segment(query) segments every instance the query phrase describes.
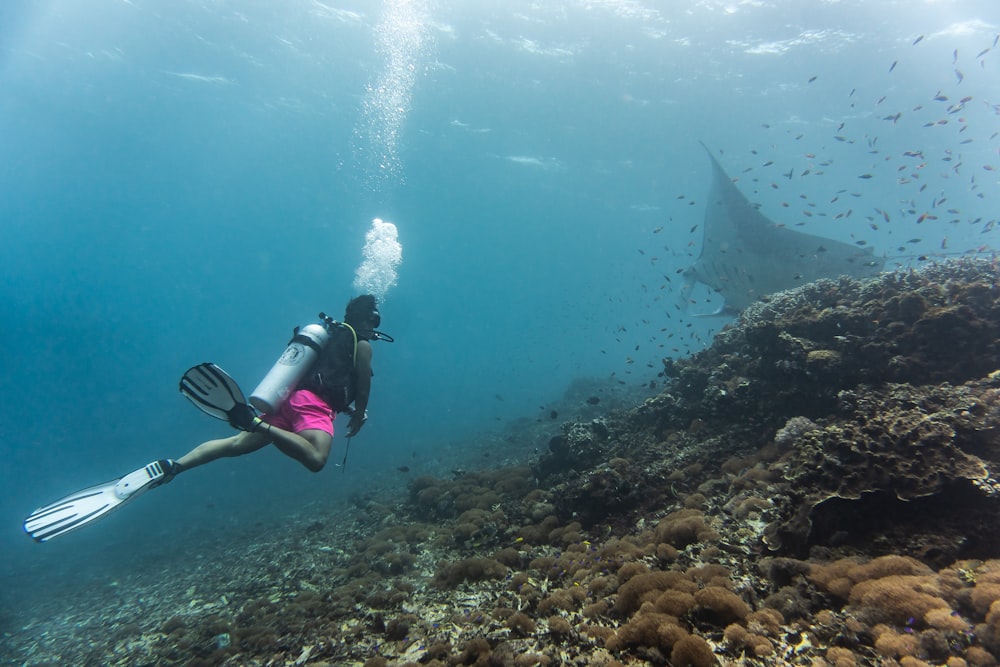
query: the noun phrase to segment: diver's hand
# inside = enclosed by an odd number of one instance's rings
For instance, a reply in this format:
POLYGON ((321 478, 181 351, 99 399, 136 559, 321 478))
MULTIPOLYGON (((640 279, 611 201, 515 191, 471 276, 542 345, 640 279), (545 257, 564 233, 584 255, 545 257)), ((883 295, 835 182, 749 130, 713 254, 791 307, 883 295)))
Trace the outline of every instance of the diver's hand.
POLYGON ((356 412, 352 415, 348 427, 347 437, 350 438, 355 436, 361 429, 367 420, 367 409, 364 412, 360 414, 356 412))

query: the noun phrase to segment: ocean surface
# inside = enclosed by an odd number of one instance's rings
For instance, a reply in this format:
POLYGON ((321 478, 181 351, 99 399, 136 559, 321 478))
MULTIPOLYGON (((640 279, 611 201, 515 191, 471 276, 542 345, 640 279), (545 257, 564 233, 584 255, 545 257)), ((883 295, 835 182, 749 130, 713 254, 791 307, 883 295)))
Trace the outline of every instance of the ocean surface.
MULTIPOLYGON (((696 1, 412 2, 40 0, 0 4, 0 256, 4 278, 0 283, 0 425, 0 549, 1 607, 17 609, 34 579, 116 578, 164 547, 195 556, 205 533, 260 521, 271 527, 311 506, 336 507, 357 493, 399 495, 411 474, 438 473, 467 462, 480 434, 545 417, 574 380, 584 377, 655 394, 663 359, 702 350, 729 318, 711 315, 722 301, 703 285, 684 297, 682 271, 698 257, 711 167, 699 142, 706 144, 748 198, 777 224, 874 250, 889 268, 998 249, 1000 188, 1000 6, 989 0, 696 1), (212 360, 250 390, 281 354, 293 327, 315 321, 319 310, 338 317, 359 288, 355 280, 375 218, 395 224, 401 255, 395 283, 383 282, 382 326, 397 342, 376 342, 370 420, 345 456, 342 418, 329 466, 317 476, 272 450, 198 469, 82 531, 39 546, 22 533, 23 516, 42 504, 231 432, 190 406, 176 390, 181 373, 194 364, 212 360)), ((489 465, 502 461, 505 452, 491 441, 489 465)))

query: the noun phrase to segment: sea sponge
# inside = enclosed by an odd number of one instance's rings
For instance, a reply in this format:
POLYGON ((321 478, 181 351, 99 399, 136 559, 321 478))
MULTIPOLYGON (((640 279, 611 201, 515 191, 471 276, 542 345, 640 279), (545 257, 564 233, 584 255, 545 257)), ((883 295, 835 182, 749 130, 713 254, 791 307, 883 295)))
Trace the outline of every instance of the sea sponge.
POLYGON ((695 597, 690 593, 680 590, 671 589, 663 592, 655 599, 654 604, 656 611, 680 618, 687 614, 695 605, 695 597))
POLYGON ((541 614, 546 614, 556 610, 570 611, 576 609, 579 604, 582 603, 586 596, 585 592, 582 588, 576 587, 568 589, 559 589, 554 591, 547 597, 538 603, 537 611, 541 614))
POLYGON ((754 655, 758 657, 764 657, 772 655, 775 651, 775 646, 771 639, 766 637, 751 633, 748 637, 747 646, 754 655))
POLYGON ((550 616, 547 621, 549 632, 554 636, 562 638, 568 637, 571 633, 572 627, 566 619, 560 616, 550 616))
POLYGON ((685 508, 690 508, 699 509, 706 506, 707 502, 705 495, 699 492, 698 492, 685 496, 683 499, 683 504, 685 508))
POLYGON ((920 649, 921 647, 920 655, 938 664, 945 662, 950 655, 952 647, 950 641, 950 637, 941 631, 930 627, 919 634, 920 649))
POLYGON ((629 562, 621 566, 617 571, 617 579, 623 584, 635 576, 640 574, 649 573, 649 568, 645 563, 639 562, 629 562))
POLYGON ((675 642, 671 652, 671 662, 674 667, 711 667, 716 662, 714 653, 706 640, 696 635, 687 635, 675 642))
POLYGON ((839 647, 832 647, 826 650, 825 659, 834 667, 857 667, 857 657, 850 649, 839 647))
POLYGON ((521 566, 524 558, 523 553, 512 547, 507 547, 500 550, 494 554, 493 558, 504 565, 514 568, 521 566))
POLYGON ((697 589, 697 585, 684 574, 676 571, 657 571, 637 575, 631 578, 618 589, 618 597, 615 604, 615 611, 624 616, 629 616, 639 609, 643 602, 656 600, 663 591, 670 589, 691 592, 697 589))
POLYGON ((494 580, 504 578, 508 568, 494 559, 475 557, 451 563, 446 563, 439 567, 434 578, 434 583, 441 587, 457 585, 465 581, 474 581, 494 580))
POLYGON ((599 625, 586 624, 581 627, 581 631, 586 635, 594 639, 598 639, 605 642, 616 635, 616 631, 611 628, 599 625))
POLYGON ((588 618, 592 618, 603 615, 608 611, 608 603, 602 599, 584 607, 581 612, 584 617, 588 618))
POLYGON ((967 632, 972 629, 970 623, 964 619, 956 612, 949 608, 942 607, 929 610, 924 616, 924 621, 929 627, 946 632, 967 632))
POLYGON ((679 551, 673 545, 664 542, 656 545, 655 554, 658 559, 663 562, 673 562, 679 557, 679 551))
POLYGON ((851 589, 856 582, 847 576, 848 571, 862 562, 857 559, 849 558, 826 563, 816 563, 811 565, 807 578, 812 583, 821 589, 842 600, 848 600, 851 589))
POLYGON ((492 652, 492 648, 489 642, 485 638, 479 637, 470 640, 464 645, 463 650, 458 659, 458 664, 465 665, 484 664, 492 652))
POLYGON ((939 590, 932 577, 905 575, 890 575, 890 576, 862 581, 852 587, 849 597, 850 604, 859 611, 860 615, 871 623, 883 622, 898 625, 906 625, 910 619, 923 619, 930 610, 940 608, 950 608, 948 603, 938 595, 939 590))
POLYGON ((977 646, 972 646, 965 650, 965 657, 969 664, 975 667, 991 667, 996 666, 997 662, 993 655, 981 647, 977 646))
POLYGON ((977 581, 975 586, 968 595, 971 605, 980 616, 985 616, 995 601, 1000 599, 1000 583, 986 582, 977 581))
POLYGON ((694 596, 700 615, 708 616, 715 624, 724 626, 735 621, 742 621, 750 611, 750 608, 744 600, 728 589, 717 586, 709 586, 696 592, 694 596))
POLYGON ((845 574, 854 582, 860 582, 865 580, 882 578, 891 575, 929 575, 933 573, 932 569, 925 564, 909 556, 895 555, 886 555, 874 559, 869 562, 848 567, 845 574))
POLYGON ((695 581, 705 585, 716 585, 728 588, 731 583, 730 572, 725 566, 718 564, 707 564, 699 567, 691 567, 686 570, 686 574, 695 581))
POLYGON ((518 572, 512 576, 507 585, 507 589, 511 591, 519 591, 524 584, 528 583, 530 578, 525 572, 518 572))
POLYGON ((740 647, 744 646, 749 636, 748 630, 738 623, 731 623, 724 630, 723 636, 726 641, 736 646, 740 647))
POLYGON ((713 541, 718 539, 718 534, 704 523, 704 514, 698 509, 684 509, 670 513, 660 520, 654 530, 656 542, 668 542, 680 549, 700 541, 713 541))
POLYGON ((933 666, 929 663, 912 656, 905 656, 900 659, 899 663, 901 667, 931 667, 933 666))
POLYGON ((754 496, 748 496, 739 503, 733 511, 734 516, 739 519, 745 519, 752 514, 761 512, 772 507, 773 503, 767 499, 754 496))
POLYGON ((884 624, 879 624, 872 630, 875 637, 875 647, 879 654, 888 658, 899 658, 905 656, 913 656, 918 654, 920 648, 919 639, 911 633, 899 633, 884 624))
POLYGON ((763 608, 748 613, 745 619, 748 630, 752 633, 764 636, 777 637, 781 634, 781 625, 784 621, 783 617, 777 610, 770 608, 763 608))
POLYGON ((636 615, 632 620, 620 627, 614 635, 606 640, 606 647, 611 650, 619 650, 628 646, 641 646, 670 650, 676 642, 688 634, 678 623, 678 619, 669 615, 653 612, 636 615))
POLYGON ((617 587, 617 577, 597 576, 590 579, 587 583, 587 589, 590 594, 596 597, 603 592, 617 587))
POLYGON ((537 626, 531 618, 522 612, 516 612, 509 617, 506 624, 513 634, 517 636, 527 636, 534 635, 537 630, 537 626))

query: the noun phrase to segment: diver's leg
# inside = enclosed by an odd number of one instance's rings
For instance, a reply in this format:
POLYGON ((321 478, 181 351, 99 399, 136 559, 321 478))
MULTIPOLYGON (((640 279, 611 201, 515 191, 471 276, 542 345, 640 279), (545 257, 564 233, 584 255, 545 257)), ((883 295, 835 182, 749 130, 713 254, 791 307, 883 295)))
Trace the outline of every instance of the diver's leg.
POLYGON ((297 433, 286 431, 272 425, 266 434, 273 440, 273 444, 284 454, 298 461, 312 472, 319 472, 325 466, 331 450, 332 442, 332 435, 320 429, 306 429, 297 433))
POLYGON ((207 441, 199 445, 176 461, 180 466, 180 471, 185 471, 223 457, 235 457, 256 451, 267 445, 271 440, 271 436, 265 433, 258 433, 242 432, 226 438, 207 441))

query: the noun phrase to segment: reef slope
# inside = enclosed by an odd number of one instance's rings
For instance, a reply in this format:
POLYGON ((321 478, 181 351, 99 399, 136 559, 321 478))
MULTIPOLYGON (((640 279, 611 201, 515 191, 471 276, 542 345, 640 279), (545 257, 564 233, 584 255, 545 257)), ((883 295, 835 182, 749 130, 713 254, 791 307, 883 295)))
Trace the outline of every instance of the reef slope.
POLYGON ((557 433, 519 430, 524 450, 541 443, 546 454, 494 469, 415 477, 396 499, 357 498, 354 507, 296 523, 271 538, 250 537, 224 561, 208 554, 200 571, 161 573, 137 574, 122 584, 156 600, 137 618, 124 603, 99 618, 62 599, 10 635, 1 655, 19 663, 114 664, 259 665, 716 665, 994 665, 1000 656, 1000 494, 993 474, 1000 464, 1000 277, 990 260, 961 260, 859 280, 823 280, 752 305, 701 354, 664 363, 664 390, 633 407, 562 424, 557 433))

